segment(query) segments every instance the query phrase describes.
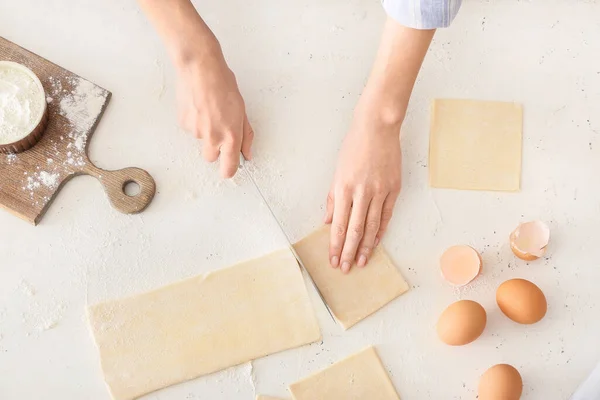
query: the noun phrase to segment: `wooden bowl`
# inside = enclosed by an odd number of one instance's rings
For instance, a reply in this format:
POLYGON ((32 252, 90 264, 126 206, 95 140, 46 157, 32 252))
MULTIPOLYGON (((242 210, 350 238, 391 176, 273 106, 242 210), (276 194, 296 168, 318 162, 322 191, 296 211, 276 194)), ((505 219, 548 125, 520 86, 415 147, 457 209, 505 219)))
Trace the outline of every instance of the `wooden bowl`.
MULTIPOLYGON (((2 133, 0 130, 0 153, 10 154, 22 152, 31 148, 40 140, 46 128, 48 121, 48 112, 46 100, 46 94, 41 82, 35 73, 23 65, 18 63, 7 61, 0 61, 0 89, 3 85, 9 88, 13 85, 3 72, 12 70, 25 75, 33 81, 34 88, 38 89, 38 93, 35 93, 36 97, 36 103, 40 103, 41 110, 35 109, 35 114, 28 125, 23 132, 19 132, 16 137, 12 137, 6 141, 2 141, 2 133)), ((0 107, 2 106, 1 97, 0 99, 0 107)), ((0 122, 0 129, 2 124, 0 122)))

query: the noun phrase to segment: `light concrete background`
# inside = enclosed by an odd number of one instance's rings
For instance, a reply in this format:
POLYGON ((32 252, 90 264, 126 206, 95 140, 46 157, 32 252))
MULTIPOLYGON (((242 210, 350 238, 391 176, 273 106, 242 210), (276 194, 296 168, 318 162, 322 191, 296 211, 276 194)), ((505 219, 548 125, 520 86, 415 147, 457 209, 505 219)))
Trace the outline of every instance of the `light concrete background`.
MULTIPOLYGON (((403 192, 389 233, 383 242, 414 289, 347 333, 333 324, 313 293, 313 300, 324 334, 323 342, 277 354, 151 394, 145 399, 251 399, 255 392, 285 397, 288 384, 374 343, 403 399, 474 399, 479 375, 492 364, 509 361, 521 371, 525 384, 523 399, 566 399, 600 357, 599 255, 600 189, 597 173, 600 167, 600 1, 466 1, 452 28, 437 33, 418 81, 402 134, 404 158, 403 192), (472 98, 523 102, 525 111, 522 192, 514 194, 430 190, 427 182, 429 102, 436 97, 472 98), (434 327, 438 314, 458 297, 479 300, 488 310, 489 322, 483 337, 465 348, 447 348, 436 339, 434 327), (533 326, 518 326, 501 316, 494 303, 495 287, 512 276, 531 279, 543 289, 550 303, 546 319, 533 326), (465 242, 484 252, 484 274, 470 287, 456 291, 441 280, 436 260, 447 246, 465 242), (519 221, 538 218, 549 222, 553 235, 547 259, 529 264, 514 259, 506 238, 519 221)), ((112 91, 113 98, 91 144, 91 157, 102 168, 137 166, 148 169, 157 181, 158 193, 149 210, 138 216, 125 216, 112 210, 100 186, 91 178, 76 178, 63 189, 40 226, 34 228, 3 211, 0 216, 0 399, 109 399, 85 317, 86 304, 152 289, 189 276, 224 267, 282 246, 282 240, 247 182, 219 182, 215 168, 201 162, 198 142, 176 128, 173 72, 159 40, 133 1, 19 1, 0 4, 0 34, 112 91)), ((220 39, 241 86, 257 136, 255 147, 257 180, 292 238, 297 240, 319 226, 337 151, 366 78, 384 17, 378 0, 329 0, 260 1, 208 0, 195 3, 220 39)))

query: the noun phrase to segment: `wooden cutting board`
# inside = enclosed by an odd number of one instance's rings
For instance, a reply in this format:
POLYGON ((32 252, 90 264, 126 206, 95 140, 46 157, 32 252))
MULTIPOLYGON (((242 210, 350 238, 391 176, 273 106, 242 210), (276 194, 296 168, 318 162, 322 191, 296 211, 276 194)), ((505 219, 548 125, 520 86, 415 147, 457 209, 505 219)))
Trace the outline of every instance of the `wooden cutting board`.
POLYGON ((98 168, 88 158, 88 148, 91 137, 102 116, 111 96, 110 92, 47 60, 5 39, 0 36, 0 60, 19 62, 31 69, 40 79, 47 95, 49 118, 48 126, 41 140, 32 149, 13 155, 0 154, 0 206, 17 216, 34 224, 39 222, 64 184, 75 176, 85 174, 95 177, 103 186, 113 207, 121 212, 130 214, 141 212, 149 205, 155 194, 155 182, 147 172, 138 168, 127 168, 115 171, 109 171, 98 168), (139 186, 139 192, 134 195, 125 194, 125 187, 131 184, 139 186))

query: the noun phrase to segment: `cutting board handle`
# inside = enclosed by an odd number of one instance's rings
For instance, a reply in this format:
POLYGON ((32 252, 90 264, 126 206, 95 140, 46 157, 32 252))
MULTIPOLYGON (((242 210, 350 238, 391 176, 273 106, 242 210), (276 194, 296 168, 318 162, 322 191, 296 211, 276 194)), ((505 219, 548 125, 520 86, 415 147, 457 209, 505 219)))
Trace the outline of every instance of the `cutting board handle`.
POLYGON ((143 211, 150 203, 155 195, 156 187, 155 182, 148 172, 139 168, 131 167, 113 171, 103 170, 88 162, 82 170, 83 173, 96 177, 103 186, 113 207, 122 213, 133 214, 143 211), (130 184, 137 185, 140 190, 135 194, 126 194, 126 186, 130 184))

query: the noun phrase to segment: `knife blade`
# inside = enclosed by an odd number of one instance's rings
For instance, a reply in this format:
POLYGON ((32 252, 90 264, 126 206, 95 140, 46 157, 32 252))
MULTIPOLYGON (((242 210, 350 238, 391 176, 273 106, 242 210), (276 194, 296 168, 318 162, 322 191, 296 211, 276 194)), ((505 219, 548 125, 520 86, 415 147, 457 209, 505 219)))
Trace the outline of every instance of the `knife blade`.
POLYGON ((600 363, 598 363, 594 369, 587 378, 577 389, 573 395, 571 396, 569 400, 600 400, 600 363))
POLYGON ((246 160, 242 155, 240 158, 240 165, 239 169, 243 170, 246 176, 254 188, 262 202, 269 212, 276 225, 285 239, 287 245, 291 251, 300 269, 306 273, 312 286, 320 298, 327 310, 330 316, 335 323, 337 322, 331 310, 327 304, 322 294, 304 265, 301 259, 295 250, 287 234, 283 228, 256 182, 252 174, 246 166, 246 160))

